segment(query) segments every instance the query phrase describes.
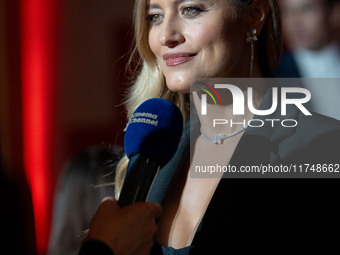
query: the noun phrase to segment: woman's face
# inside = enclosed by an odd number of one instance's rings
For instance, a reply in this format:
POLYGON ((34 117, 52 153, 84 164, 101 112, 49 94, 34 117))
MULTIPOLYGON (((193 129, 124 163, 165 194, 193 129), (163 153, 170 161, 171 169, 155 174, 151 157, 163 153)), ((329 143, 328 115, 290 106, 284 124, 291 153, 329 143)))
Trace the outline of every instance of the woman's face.
POLYGON ((149 37, 149 44, 150 48, 156 57, 158 63, 165 77, 167 86, 170 90, 186 93, 190 92, 190 82, 193 78, 238 77, 247 76, 249 72, 249 44, 247 48, 246 37, 247 29, 245 19, 236 15, 235 7, 232 5, 231 0, 149 0, 147 8, 147 20, 150 24, 149 37))

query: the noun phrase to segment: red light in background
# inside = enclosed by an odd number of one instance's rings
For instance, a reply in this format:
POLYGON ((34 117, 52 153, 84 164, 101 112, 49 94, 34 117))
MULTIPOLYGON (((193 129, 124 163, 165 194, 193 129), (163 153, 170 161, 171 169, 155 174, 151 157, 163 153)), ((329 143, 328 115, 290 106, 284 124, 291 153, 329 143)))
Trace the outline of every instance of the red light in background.
POLYGON ((38 254, 46 254, 50 229, 54 184, 53 162, 54 146, 55 107, 58 53, 59 8, 60 2, 56 0, 21 0, 20 4, 21 14, 22 85, 23 107, 23 119, 24 165, 27 177, 32 193, 35 223, 36 238, 38 254))

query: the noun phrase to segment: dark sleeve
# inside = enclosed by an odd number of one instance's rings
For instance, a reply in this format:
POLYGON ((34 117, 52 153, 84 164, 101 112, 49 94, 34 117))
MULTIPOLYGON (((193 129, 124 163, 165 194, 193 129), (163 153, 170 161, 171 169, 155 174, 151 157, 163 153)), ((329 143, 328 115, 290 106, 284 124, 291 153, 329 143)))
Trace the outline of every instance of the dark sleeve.
POLYGON ((90 241, 84 242, 81 247, 80 251, 78 255, 114 255, 113 251, 104 243, 100 241, 92 240, 90 241))

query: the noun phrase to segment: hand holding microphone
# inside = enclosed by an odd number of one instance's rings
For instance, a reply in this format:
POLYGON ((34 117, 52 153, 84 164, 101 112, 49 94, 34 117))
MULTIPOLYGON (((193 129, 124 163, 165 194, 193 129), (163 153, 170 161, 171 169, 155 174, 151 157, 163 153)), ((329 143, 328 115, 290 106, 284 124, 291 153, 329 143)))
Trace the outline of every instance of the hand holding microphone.
POLYGON ((167 100, 158 98, 152 98, 142 103, 136 110, 130 119, 125 133, 124 142, 125 152, 129 159, 127 171, 122 189, 118 202, 111 198, 105 198, 99 207, 95 216, 91 224, 87 240, 96 242, 85 242, 80 252, 80 255, 98 254, 98 246, 105 244, 117 255, 140 254, 149 254, 151 248, 153 244, 153 238, 158 229, 154 219, 160 216, 162 210, 159 204, 145 202, 153 182, 160 168, 169 162, 177 150, 183 127, 183 118, 181 113, 177 106, 167 100), (95 248, 91 247, 93 244, 95 248))
MULTIPOLYGON (((89 233, 87 237, 87 241, 100 241, 104 243, 113 251, 115 255, 145 254, 149 254, 151 248, 153 244, 153 238, 158 229, 155 219, 161 215, 162 209, 160 205, 156 203, 149 203, 141 202, 121 208, 114 198, 105 198, 99 207, 91 224, 89 233)), ((101 254, 95 246, 92 253, 83 253, 86 254, 101 254)))

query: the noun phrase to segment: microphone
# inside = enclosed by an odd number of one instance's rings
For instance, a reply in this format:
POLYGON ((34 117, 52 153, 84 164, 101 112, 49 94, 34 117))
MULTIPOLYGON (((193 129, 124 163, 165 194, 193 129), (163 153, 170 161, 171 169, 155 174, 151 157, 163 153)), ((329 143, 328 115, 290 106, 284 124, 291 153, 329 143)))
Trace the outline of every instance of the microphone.
POLYGON ((169 101, 161 98, 152 98, 143 102, 135 111, 128 122, 124 138, 124 144, 125 152, 129 160, 128 166, 121 193, 118 202, 119 206, 126 206, 141 201, 146 201, 150 189, 159 169, 169 162, 175 153, 178 147, 183 128, 183 117, 181 111, 176 105, 169 101))

